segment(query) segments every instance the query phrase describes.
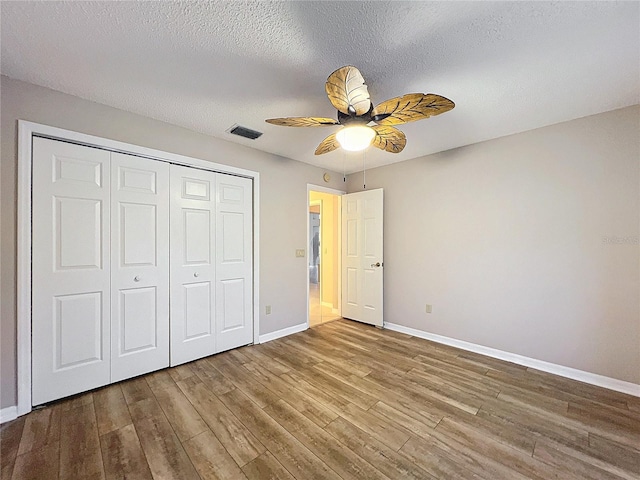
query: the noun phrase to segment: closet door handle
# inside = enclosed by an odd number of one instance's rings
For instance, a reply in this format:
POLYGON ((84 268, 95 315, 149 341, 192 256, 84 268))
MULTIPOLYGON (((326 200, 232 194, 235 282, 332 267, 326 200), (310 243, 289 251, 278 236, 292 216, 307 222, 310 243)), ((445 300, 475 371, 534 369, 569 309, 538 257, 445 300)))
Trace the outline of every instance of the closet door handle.
POLYGON ((199 273, 197 272, 196 272, 192 275, 197 278, 198 276, 199 278, 199 273))
POLYGON ((133 280, 136 282, 139 282, 141 278, 139 277, 141 276, 135 276, 133 280))

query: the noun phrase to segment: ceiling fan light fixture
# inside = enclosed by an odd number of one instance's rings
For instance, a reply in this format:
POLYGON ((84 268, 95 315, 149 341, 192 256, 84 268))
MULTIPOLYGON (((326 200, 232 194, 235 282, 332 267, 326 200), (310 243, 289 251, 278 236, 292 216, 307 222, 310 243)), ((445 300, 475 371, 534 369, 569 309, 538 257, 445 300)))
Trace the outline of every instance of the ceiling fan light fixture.
POLYGON ((361 125, 349 126, 342 129, 336 133, 336 139, 344 150, 351 151, 360 151, 365 149, 370 146, 376 135, 376 131, 369 126, 361 125))
POLYGON ((327 78, 325 89, 330 102, 338 111, 337 120, 323 117, 288 117, 267 119, 266 122, 275 125, 294 127, 321 127, 337 125, 344 125, 343 129, 329 135, 316 147, 315 155, 322 155, 340 148, 347 151, 362 151, 371 145, 384 151, 396 154, 402 152, 406 145, 406 135, 394 126, 435 116, 453 109, 455 105, 451 100, 436 94, 411 93, 385 101, 374 107, 371 101, 365 81, 358 69, 353 66, 346 66, 336 70, 327 78))

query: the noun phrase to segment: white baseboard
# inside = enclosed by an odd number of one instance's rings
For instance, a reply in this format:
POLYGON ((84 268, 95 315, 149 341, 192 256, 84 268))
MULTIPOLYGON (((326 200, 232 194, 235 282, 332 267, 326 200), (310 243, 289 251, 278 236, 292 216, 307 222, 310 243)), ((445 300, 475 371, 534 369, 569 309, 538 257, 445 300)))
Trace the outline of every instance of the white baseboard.
POLYGON ((11 407, 7 407, 0 409, 0 424, 13 420, 17 418, 17 407, 15 406, 9 406, 11 407))
POLYGON ((511 353, 455 339, 392 323, 385 323, 384 327, 391 330, 469 351, 553 374, 638 397, 640 397, 640 385, 580 370, 511 353))
POLYGON ((306 330, 309 326, 305 323, 286 328, 262 335, 260 335, 259 340, 260 343, 265 343, 274 340, 306 330))

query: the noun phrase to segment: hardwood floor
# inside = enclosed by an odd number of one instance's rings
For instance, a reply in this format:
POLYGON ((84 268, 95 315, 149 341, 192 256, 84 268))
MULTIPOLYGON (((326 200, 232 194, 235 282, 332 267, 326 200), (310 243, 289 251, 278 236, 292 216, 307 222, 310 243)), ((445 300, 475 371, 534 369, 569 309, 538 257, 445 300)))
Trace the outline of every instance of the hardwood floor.
POLYGON ((640 399, 398 333, 341 320, 272 342, 243 348, 137 378, 56 403, 0 427, 1 479, 301 479, 572 479, 640 479, 640 399))

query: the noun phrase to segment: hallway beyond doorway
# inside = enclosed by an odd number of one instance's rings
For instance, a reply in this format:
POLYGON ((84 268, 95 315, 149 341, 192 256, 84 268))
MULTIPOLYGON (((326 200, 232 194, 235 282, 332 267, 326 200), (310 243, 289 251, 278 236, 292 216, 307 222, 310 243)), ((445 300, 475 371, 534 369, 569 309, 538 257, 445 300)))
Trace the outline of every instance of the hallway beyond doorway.
POLYGON ((340 246, 341 215, 340 211, 341 195, 324 191, 315 191, 310 188, 308 199, 308 308, 309 327, 312 327, 330 321, 341 318, 340 291, 340 246))
POLYGON ((309 282, 309 326, 312 327, 341 318, 341 316, 333 313, 331 307, 321 304, 320 299, 320 285, 309 282))

